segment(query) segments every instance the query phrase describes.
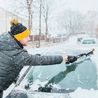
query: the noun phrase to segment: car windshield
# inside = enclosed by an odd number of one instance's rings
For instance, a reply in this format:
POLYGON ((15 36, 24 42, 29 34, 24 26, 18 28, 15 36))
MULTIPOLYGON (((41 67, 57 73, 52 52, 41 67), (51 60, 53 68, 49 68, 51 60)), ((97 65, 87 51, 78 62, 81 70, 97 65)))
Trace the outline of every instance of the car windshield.
MULTIPOLYGON (((47 84, 47 86, 51 84, 51 85, 57 87, 55 88, 66 89, 74 90, 79 87, 86 89, 92 89, 90 88, 96 89, 97 87, 97 75, 96 66, 94 62, 89 58, 83 59, 82 57, 81 59, 77 61, 77 62, 70 65, 65 64, 64 62, 58 65, 57 63, 57 65, 43 66, 39 66, 33 67, 27 75, 26 78, 29 83, 31 83, 31 85, 35 83, 41 86, 46 86, 47 84), (69 68, 69 70, 66 69, 69 68)), ((32 87, 34 87, 33 85, 32 87)))

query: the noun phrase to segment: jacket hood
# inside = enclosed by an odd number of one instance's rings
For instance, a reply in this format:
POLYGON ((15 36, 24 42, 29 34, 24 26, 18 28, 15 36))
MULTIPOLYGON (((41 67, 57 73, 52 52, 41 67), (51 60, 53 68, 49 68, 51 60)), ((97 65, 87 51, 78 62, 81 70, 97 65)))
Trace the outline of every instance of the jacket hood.
POLYGON ((5 32, 7 33, 2 33, 4 34, 0 35, 0 50, 8 50, 19 49, 23 48, 18 44, 21 42, 16 42, 18 41, 14 39, 10 34, 10 32, 5 32))

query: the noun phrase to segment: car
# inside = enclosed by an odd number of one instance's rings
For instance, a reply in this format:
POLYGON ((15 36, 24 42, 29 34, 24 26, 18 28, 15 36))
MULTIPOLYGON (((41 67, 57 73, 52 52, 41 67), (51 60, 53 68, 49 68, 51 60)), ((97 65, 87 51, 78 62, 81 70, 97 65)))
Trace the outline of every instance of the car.
POLYGON ((96 44, 95 40, 84 40, 83 39, 82 44, 96 44))
MULTIPOLYGON (((70 98, 70 93, 75 91, 78 87, 81 87, 83 89, 92 89, 92 88, 96 90, 97 88, 97 76, 96 63, 93 61, 92 61, 90 57, 84 57, 86 56, 82 57, 74 63, 70 64, 65 64, 63 61, 61 64, 57 65, 58 64, 51 66, 37 66, 31 67, 31 68, 25 77, 19 85, 15 88, 14 89, 7 98, 22 98, 24 96, 25 96, 24 98, 44 98, 48 97, 55 98, 70 98), (10 97, 13 96, 15 97, 10 97)), ((66 52, 58 51, 57 50, 51 51, 51 48, 49 51, 44 54, 49 55, 65 55, 66 52)), ((73 55, 78 55, 82 53, 80 50, 70 50, 66 53, 73 55)), ((84 51, 87 52, 89 51, 84 51)))
POLYGON ((93 48, 97 49, 95 48, 98 48, 98 39, 93 37, 90 37, 86 38, 82 38, 80 42, 77 43, 77 47, 83 49, 88 49, 88 50, 93 48))
POLYGON ((94 45, 98 44, 98 40, 95 38, 85 38, 81 40, 81 44, 86 45, 94 45))

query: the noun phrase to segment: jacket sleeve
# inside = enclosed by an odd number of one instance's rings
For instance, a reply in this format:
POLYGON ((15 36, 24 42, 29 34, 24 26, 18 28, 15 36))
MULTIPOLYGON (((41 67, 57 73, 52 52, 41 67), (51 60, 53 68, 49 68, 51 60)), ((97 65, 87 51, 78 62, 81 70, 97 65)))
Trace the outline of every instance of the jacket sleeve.
POLYGON ((27 54, 29 53, 25 50, 24 50, 20 53, 19 53, 15 59, 15 61, 18 65, 29 66, 37 66, 35 65, 39 66, 42 65, 40 66, 44 65, 48 65, 59 64, 63 61, 63 57, 61 56, 43 56, 37 55, 33 55, 27 54))

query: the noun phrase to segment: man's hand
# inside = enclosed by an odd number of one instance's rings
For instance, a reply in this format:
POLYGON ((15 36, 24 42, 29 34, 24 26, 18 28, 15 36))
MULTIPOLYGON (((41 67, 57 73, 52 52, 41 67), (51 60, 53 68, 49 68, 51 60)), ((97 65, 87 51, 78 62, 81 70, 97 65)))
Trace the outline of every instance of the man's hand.
POLYGON ((67 56, 63 59, 65 59, 65 63, 68 64, 72 63, 77 60, 77 56, 67 56))

